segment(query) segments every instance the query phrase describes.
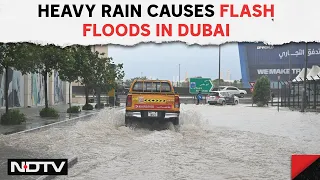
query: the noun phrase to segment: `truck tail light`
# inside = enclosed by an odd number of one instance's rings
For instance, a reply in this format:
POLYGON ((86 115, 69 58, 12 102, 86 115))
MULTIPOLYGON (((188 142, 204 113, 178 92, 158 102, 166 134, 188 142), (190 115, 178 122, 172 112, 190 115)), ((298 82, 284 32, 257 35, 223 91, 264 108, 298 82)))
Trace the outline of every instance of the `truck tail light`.
POLYGON ((174 106, 175 108, 179 108, 180 106, 180 101, 179 96, 175 96, 174 106))
POLYGON ((126 107, 131 107, 132 105, 132 95, 129 95, 127 96, 126 107))

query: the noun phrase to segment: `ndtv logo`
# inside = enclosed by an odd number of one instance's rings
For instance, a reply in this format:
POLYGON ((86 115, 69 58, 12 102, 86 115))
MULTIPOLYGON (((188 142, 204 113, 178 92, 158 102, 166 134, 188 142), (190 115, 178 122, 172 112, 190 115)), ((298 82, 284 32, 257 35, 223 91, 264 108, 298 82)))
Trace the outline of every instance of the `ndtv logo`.
POLYGON ((262 50, 267 49, 274 49, 274 47, 272 46, 257 46, 257 49, 264 49, 262 50))
POLYGON ((66 159, 8 159, 8 175, 68 175, 68 160, 66 159))

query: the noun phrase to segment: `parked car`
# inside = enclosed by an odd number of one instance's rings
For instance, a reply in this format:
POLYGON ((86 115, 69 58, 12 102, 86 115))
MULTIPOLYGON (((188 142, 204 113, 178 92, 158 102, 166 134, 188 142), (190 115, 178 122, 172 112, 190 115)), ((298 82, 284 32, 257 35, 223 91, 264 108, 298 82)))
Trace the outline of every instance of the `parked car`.
POLYGON ((236 87, 232 86, 221 86, 217 88, 212 89, 214 90, 212 91, 225 91, 230 93, 231 94, 235 95, 239 97, 244 97, 244 95, 248 93, 247 92, 246 90, 241 90, 236 87))
POLYGON ((211 93, 210 93, 208 97, 207 102, 209 105, 213 105, 217 104, 222 105, 230 104, 235 105, 239 104, 239 97, 235 96, 235 95, 225 91, 215 91, 211 93))

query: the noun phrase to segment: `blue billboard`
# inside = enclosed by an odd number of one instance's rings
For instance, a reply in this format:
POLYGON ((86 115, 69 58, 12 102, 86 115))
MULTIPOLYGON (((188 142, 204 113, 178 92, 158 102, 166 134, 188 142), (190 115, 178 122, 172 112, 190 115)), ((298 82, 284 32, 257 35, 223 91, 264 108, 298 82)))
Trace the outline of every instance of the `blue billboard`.
POLYGON ((304 67, 306 55, 308 56, 308 67, 310 68, 314 65, 320 65, 320 43, 308 43, 308 50, 305 43, 293 43, 277 46, 272 46, 266 45, 262 43, 238 43, 241 69, 243 86, 245 88, 250 88, 249 82, 255 82, 260 76, 264 75, 268 76, 271 82, 273 87, 278 80, 278 73, 280 76, 280 81, 289 81, 290 67, 291 62, 291 80, 297 76, 301 71, 304 67))

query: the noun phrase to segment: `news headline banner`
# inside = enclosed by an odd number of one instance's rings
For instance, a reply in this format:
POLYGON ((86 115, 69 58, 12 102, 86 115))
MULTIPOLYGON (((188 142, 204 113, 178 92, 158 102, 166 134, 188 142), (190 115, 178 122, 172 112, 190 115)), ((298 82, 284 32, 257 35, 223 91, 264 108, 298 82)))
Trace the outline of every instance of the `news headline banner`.
POLYGON ((320 31, 319 25, 310 21, 319 18, 320 14, 314 13, 318 11, 317 6, 320 2, 313 0, 283 0, 279 1, 273 0, 200 0, 196 1, 186 0, 175 0, 173 5, 173 0, 153 1, 137 0, 133 2, 129 0, 106 1, 100 0, 66 0, 62 1, 50 0, 34 0, 30 1, 20 0, 3 0, 0 4, 0 38, 1 42, 21 42, 52 43, 63 46, 75 44, 87 45, 100 44, 113 44, 131 46, 143 42, 153 42, 157 43, 178 41, 190 44, 208 45, 213 44, 217 45, 227 42, 255 42, 259 41, 275 45, 292 42, 311 41, 319 41, 320 37, 316 34, 320 31))

